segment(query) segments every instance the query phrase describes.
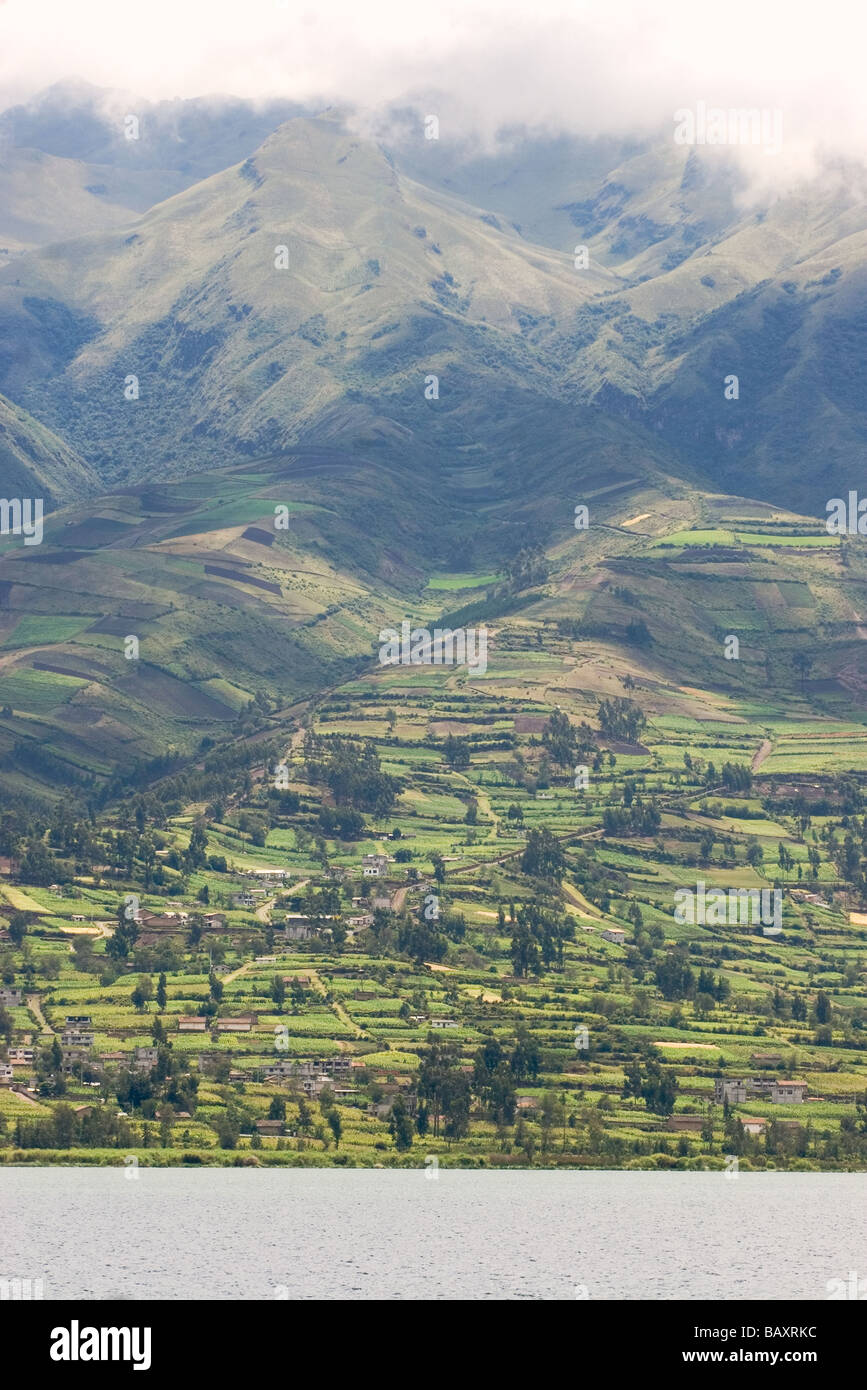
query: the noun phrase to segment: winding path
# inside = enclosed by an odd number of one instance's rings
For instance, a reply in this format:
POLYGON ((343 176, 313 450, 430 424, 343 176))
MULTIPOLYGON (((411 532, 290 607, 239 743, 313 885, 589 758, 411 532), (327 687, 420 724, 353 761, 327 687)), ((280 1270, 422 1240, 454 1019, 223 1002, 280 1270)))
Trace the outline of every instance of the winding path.
POLYGON ((751 769, 753 772, 757 771, 772 751, 773 745, 771 739, 764 739, 761 745, 752 758, 751 769))
POLYGON ((26 995, 26 1003, 28 1008, 36 1020, 43 1032, 53 1036, 54 1031, 45 1018, 41 1009, 39 996, 35 994, 26 995))

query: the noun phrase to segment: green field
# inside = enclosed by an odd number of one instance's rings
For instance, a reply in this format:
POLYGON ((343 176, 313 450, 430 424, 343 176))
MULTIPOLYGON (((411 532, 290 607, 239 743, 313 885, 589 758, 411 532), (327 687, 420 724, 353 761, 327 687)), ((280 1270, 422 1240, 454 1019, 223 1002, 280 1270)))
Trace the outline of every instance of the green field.
POLYGON ((19 669, 10 675, 0 675, 0 701, 20 710, 41 714, 50 712, 71 698, 77 690, 86 684, 85 680, 53 672, 19 669))
POLYGON ((3 640, 2 647, 10 649, 47 644, 65 641, 83 631, 91 621, 89 618, 55 616, 27 615, 19 620, 12 631, 3 640))

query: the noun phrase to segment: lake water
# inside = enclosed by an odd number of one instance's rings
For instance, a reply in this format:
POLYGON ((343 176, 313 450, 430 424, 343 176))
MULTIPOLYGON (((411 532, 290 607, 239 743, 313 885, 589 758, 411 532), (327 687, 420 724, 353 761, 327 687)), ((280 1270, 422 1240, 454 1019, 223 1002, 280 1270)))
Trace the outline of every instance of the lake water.
POLYGON ((141 1169, 130 1179, 126 1169, 0 1169, 0 1279, 42 1279, 45 1298, 246 1299, 826 1299, 828 1280, 867 1276, 866 1175, 577 1172, 440 1172, 434 1179, 424 1171, 232 1170, 185 1171, 141 1169))

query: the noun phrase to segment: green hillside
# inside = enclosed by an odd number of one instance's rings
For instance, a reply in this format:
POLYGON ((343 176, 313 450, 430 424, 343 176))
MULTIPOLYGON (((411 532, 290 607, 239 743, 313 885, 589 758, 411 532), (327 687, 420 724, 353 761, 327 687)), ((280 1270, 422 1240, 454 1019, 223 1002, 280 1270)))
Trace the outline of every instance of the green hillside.
MULTIPOLYGON (((55 800, 67 785, 96 796, 168 751, 179 764, 246 731, 245 708, 258 696, 271 704, 268 726, 279 732, 298 715, 295 706, 374 663, 380 629, 409 617, 428 623, 445 612, 454 624, 502 625, 530 650, 573 649, 572 684, 601 695, 625 678, 641 679, 656 714, 675 717, 740 699, 766 704, 770 714, 817 712, 832 718, 860 716, 867 676, 861 617, 867 610, 867 562, 861 541, 832 537, 808 519, 745 500, 686 488, 643 464, 624 468, 623 427, 608 439, 606 422, 583 434, 588 459, 582 470, 553 455, 540 463, 540 493, 519 489, 520 452, 503 443, 500 475, 478 465, 418 477, 415 462, 392 450, 359 453, 313 447, 173 483, 143 484, 50 514, 41 546, 25 546, 20 536, 0 539, 0 778, 8 787, 55 800), (573 515, 578 504, 589 507, 589 529, 576 531, 573 515), (798 651, 810 658, 806 669, 794 666, 798 651), (600 465, 611 482, 598 486, 600 465)), ((486 681, 508 678, 493 654, 486 681)))
POLYGON ((20 498, 42 498, 46 510, 62 501, 69 501, 97 490, 99 479, 84 459, 62 439, 19 406, 0 396, 0 477, 4 496, 20 498))

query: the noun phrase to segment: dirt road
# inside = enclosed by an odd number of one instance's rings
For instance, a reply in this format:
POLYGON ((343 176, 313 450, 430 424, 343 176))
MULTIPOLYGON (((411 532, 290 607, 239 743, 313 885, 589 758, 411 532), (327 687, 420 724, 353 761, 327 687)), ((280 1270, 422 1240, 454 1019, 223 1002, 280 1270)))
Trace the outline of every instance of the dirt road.
POLYGON ((771 740, 765 738, 753 758, 751 764, 751 770, 755 773, 769 755, 772 750, 773 745, 771 740))
POLYGON ((54 1031, 48 1023, 43 1014, 41 1009, 38 995, 32 994, 26 996, 26 1003, 28 1008, 36 1020, 43 1032, 53 1035, 54 1031))

